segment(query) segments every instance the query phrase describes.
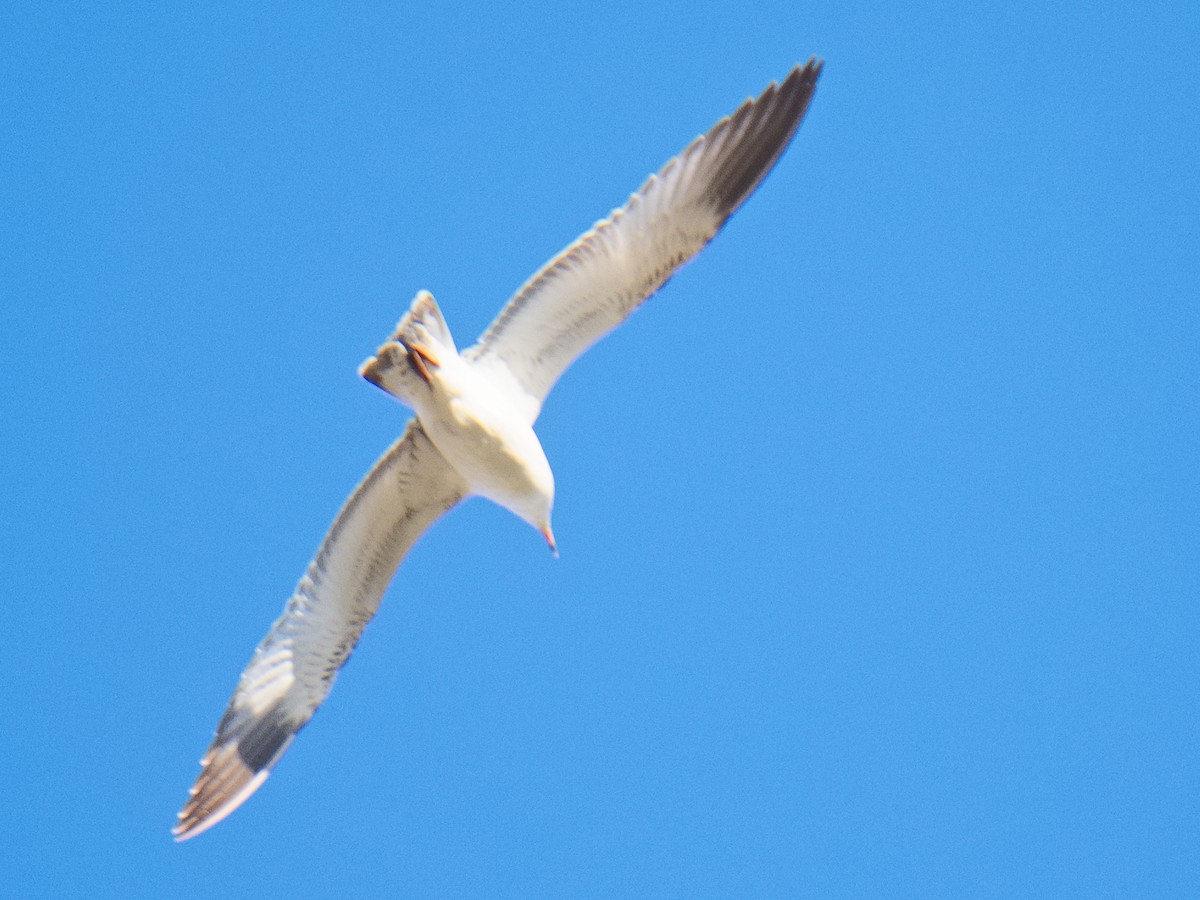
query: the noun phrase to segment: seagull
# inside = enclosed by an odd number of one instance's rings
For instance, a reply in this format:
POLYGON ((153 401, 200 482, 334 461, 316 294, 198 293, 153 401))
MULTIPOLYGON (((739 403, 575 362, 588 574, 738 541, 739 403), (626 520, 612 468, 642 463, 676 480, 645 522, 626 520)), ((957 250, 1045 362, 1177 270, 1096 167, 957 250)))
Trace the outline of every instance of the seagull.
POLYGON ((216 825, 246 801, 260 786, 323 701, 379 604, 392 576, 414 543, 438 518, 468 496, 484 496, 536 528, 557 556, 551 521, 555 479, 533 427, 548 392, 572 361, 621 323, 713 238, 779 160, 805 115, 824 63, 814 57, 742 104, 648 178, 626 202, 551 259, 516 292, 475 345, 459 352, 433 295, 421 290, 387 341, 361 365, 359 374, 415 411, 403 434, 378 460, 344 504, 281 615, 258 646, 237 685, 173 830, 176 841, 189 839, 216 825))

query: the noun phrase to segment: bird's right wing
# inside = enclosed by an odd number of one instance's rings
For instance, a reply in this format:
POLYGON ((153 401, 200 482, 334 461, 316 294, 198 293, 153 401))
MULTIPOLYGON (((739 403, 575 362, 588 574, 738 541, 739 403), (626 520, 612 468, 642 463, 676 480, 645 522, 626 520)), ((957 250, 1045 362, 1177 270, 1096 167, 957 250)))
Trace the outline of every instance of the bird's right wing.
POLYGON ((402 437, 381 457, 343 507, 281 616, 256 650, 231 699, 174 831, 177 841, 193 837, 225 818, 254 792, 327 695, 336 676, 374 613, 396 568, 416 540, 441 515, 465 496, 468 486, 433 445, 414 419, 402 437))
POLYGON ((627 318, 681 266, 703 248, 760 183, 784 151, 805 114, 823 67, 816 59, 793 69, 780 84, 771 84, 758 98, 746 101, 730 116, 722 119, 649 178, 628 201, 549 261, 513 296, 476 345, 464 351, 463 356, 499 380, 511 379, 539 407, 563 371, 585 350, 627 318))

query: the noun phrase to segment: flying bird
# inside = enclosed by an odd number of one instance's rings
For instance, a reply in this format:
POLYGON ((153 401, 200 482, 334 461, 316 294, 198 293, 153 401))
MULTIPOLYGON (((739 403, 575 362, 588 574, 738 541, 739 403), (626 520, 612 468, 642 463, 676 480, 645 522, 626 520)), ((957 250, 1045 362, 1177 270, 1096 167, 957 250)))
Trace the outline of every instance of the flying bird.
POLYGON ((533 428, 545 398, 564 370, 594 343, 617 326, 708 243, 769 172, 789 144, 809 105, 824 63, 814 58, 723 118, 650 177, 626 202, 551 259, 516 292, 476 344, 460 353, 431 293, 420 291, 390 337, 360 368, 361 375, 415 411, 402 436, 381 456, 343 506, 279 618, 256 649, 233 694, 173 832, 178 842, 196 836, 221 821, 255 792, 324 699, 379 604, 392 575, 415 541, 444 513, 471 494, 486 497, 532 525, 556 552, 551 520, 554 491, 553 473, 533 428))

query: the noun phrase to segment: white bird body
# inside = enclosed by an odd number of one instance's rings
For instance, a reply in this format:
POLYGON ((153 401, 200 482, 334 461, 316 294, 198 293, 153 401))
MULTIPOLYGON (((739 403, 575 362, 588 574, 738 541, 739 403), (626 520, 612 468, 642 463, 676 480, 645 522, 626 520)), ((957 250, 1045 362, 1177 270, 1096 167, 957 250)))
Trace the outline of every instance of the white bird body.
POLYGON ((360 367, 360 374, 412 408, 432 443, 466 481, 471 494, 482 496, 507 509, 536 528, 554 549, 550 520, 555 484, 548 460, 532 427, 540 407, 507 372, 503 363, 482 367, 459 355, 432 295, 422 290, 388 342, 360 367))
POLYGON ((322 702, 376 609, 397 567, 424 530, 467 495, 483 495, 532 524, 554 549, 550 520, 554 497, 554 476, 533 427, 547 394, 564 370, 584 351, 625 319, 706 244, 765 177, 788 145, 811 100, 823 64, 812 59, 720 121, 649 178, 629 200, 554 257, 516 292, 478 342, 460 354, 431 294, 420 292, 392 335, 360 369, 361 375, 410 406, 417 415, 346 501, 281 615, 261 642, 241 676, 174 830, 177 841, 193 837, 224 819, 263 783, 270 771, 322 702))
POLYGON ((441 379, 436 375, 432 401, 425 404, 425 411, 418 410, 418 417, 436 447, 467 481, 473 494, 484 497, 509 510, 543 533, 549 531, 554 494, 554 479, 548 460, 531 424, 516 416, 505 415, 505 410, 514 408, 502 391, 496 390, 467 363, 459 359, 454 378, 441 379))

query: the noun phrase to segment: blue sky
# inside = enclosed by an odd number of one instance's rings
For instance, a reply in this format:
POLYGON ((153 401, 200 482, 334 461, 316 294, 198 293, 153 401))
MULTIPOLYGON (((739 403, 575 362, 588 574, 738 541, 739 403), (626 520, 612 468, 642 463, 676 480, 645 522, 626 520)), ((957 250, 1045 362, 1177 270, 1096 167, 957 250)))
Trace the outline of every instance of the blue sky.
POLYGON ((746 9, 703 3, 529 4, 519 8, 221 6, 9 5, 0 13, 0 403, 5 500, 0 522, 7 581, 0 872, 13 897, 1196 896, 1200 414, 1198 11, 1196 4, 801 4, 767 1, 746 9), (168 832, 238 675, 351 488, 402 427, 408 413, 355 374, 420 287, 432 290, 464 345, 537 266, 609 210, 692 137, 810 54, 828 62, 808 119, 776 171, 705 254, 564 377, 538 425, 557 478, 556 561, 531 529, 481 500, 460 507, 426 536, 405 565, 332 695, 257 796, 214 831, 178 847, 168 832))

